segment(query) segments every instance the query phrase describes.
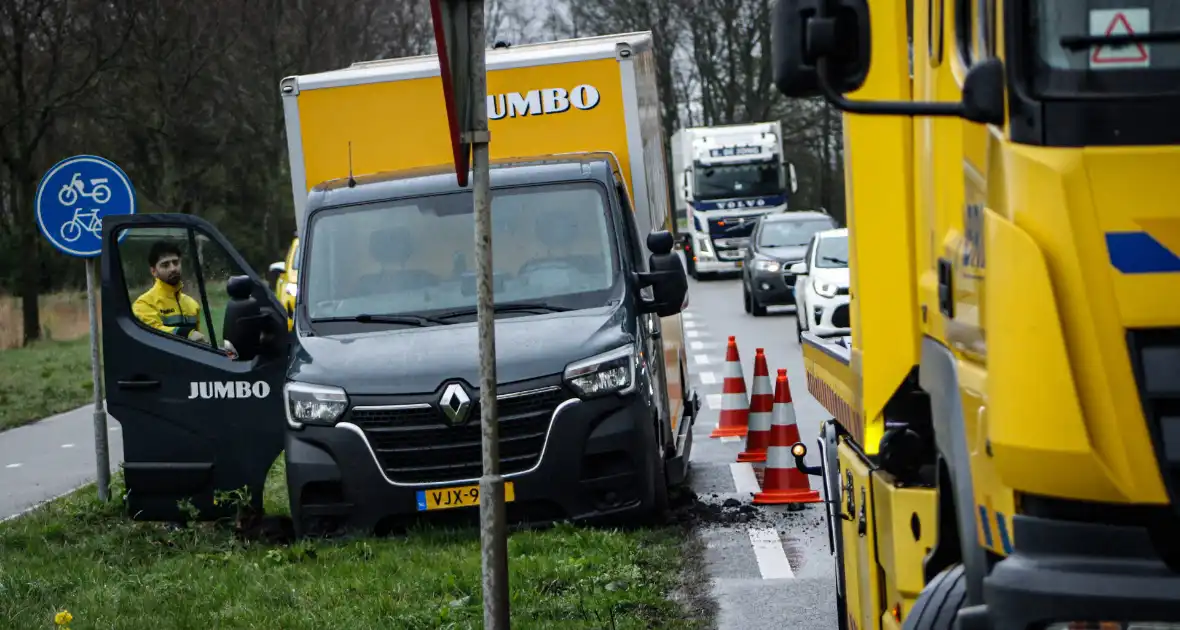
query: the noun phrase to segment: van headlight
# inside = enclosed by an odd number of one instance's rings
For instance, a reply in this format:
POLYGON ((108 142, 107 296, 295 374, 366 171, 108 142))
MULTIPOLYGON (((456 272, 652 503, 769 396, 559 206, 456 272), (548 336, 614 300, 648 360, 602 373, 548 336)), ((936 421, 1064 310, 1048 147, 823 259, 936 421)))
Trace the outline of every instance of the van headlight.
POLYGON ((284 385, 284 395, 287 420, 290 427, 294 429, 300 429, 305 425, 334 426, 347 409, 349 403, 347 395, 343 389, 336 387, 296 382, 289 382, 284 385))
POLYGON ((813 287, 817 294, 825 298, 832 298, 837 294, 838 288, 836 284, 815 280, 813 283, 813 287))
POLYGON ((614 393, 625 394, 634 390, 636 357, 633 345, 628 345, 582 360, 569 364, 564 370, 564 380, 581 398, 590 398, 614 393))

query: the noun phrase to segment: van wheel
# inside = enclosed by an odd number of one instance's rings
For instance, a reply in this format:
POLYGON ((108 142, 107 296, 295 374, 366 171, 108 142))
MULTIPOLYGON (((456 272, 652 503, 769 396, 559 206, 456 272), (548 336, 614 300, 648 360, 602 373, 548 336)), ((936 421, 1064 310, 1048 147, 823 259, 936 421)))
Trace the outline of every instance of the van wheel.
POLYGON ((645 520, 649 523, 655 525, 661 525, 666 523, 669 506, 669 493, 666 470, 666 461, 663 450, 663 444, 660 435, 658 423, 653 429, 653 435, 655 439, 655 447, 650 454, 649 472, 652 490, 649 502, 645 510, 645 520))
POLYGON ((966 601, 966 582, 963 564, 955 564, 941 571, 922 591, 902 626, 903 630, 952 630, 955 625, 955 617, 966 601))

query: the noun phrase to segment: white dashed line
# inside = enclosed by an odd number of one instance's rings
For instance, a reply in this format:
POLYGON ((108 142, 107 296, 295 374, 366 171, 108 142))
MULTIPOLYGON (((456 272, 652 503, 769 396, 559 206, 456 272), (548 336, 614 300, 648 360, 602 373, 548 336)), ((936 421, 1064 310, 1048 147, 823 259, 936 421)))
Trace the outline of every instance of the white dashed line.
POLYGON ((751 494, 761 492, 752 464, 739 462, 729 464, 736 492, 742 494, 751 494))
POLYGON ((65 449, 72 448, 75 446, 73 443, 66 443, 68 444, 63 444, 62 443, 61 448, 65 449))
POLYGON ((685 319, 695 319, 695 315, 692 312, 686 311, 682 313, 682 317, 685 319))
POLYGON ((741 438, 736 436, 728 436, 719 438, 723 442, 737 442, 741 440, 741 438))
POLYGON ((697 341, 691 341, 689 344, 690 349, 695 350, 703 350, 706 346, 705 342, 697 341))
POLYGON ((701 365, 706 365, 712 363, 708 355, 699 354, 693 356, 695 363, 701 365))
POLYGON ((709 408, 715 410, 720 410, 722 405, 722 394, 710 394, 706 395, 706 402, 709 408))
POLYGON ((696 330, 686 330, 686 336, 691 339, 695 338, 699 338, 701 336, 701 332, 696 330))
POLYGON ((687 329, 693 329, 697 327, 696 323, 693 321, 689 320, 685 320, 683 323, 684 328, 687 329))
POLYGON ((700 372, 699 375, 699 379, 702 384, 708 384, 710 385, 715 384, 718 382, 717 378, 715 374, 711 372, 700 372))
POLYGON ((4 467, 8 469, 13 469, 21 467, 24 464, 20 463, 11 463, 13 464, 8 464, 4 467))
POLYGON ((773 528, 751 528, 748 533, 756 558, 763 579, 772 579, 795 578, 794 574, 784 550, 777 530, 773 528))

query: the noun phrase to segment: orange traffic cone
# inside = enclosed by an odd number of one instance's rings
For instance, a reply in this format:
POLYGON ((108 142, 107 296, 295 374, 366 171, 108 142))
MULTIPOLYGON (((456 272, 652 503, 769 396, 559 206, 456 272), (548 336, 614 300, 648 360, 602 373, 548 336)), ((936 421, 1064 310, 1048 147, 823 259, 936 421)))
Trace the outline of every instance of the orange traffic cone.
POLYGON ((710 438, 737 437, 745 437, 748 431, 749 402, 735 338, 735 336, 729 336, 726 358, 723 375, 722 408, 717 426, 711 434, 710 438))
POLYGON ((763 348, 757 348, 754 365, 754 371, 749 411, 749 428, 745 450, 737 455, 737 462, 765 462, 771 424, 774 395, 771 389, 767 364, 763 348))
POLYGON ((772 423, 767 450, 767 464, 761 492, 754 495, 753 504, 781 504, 821 502, 820 494, 811 488, 806 474, 796 468, 790 447, 800 440, 785 369, 779 369, 776 383, 772 423))

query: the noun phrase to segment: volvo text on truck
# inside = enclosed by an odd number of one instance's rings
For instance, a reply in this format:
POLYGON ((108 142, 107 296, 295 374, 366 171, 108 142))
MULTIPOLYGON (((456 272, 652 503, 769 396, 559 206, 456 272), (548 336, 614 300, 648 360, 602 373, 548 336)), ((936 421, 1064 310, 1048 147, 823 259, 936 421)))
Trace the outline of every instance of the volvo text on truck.
POLYGON ((797 190, 794 167, 784 157, 781 122, 775 122, 687 128, 676 131, 672 138, 674 189, 676 193, 676 212, 685 216, 683 231, 689 273, 696 277, 740 270, 748 241, 759 215, 788 209, 790 194, 797 190))
POLYGON ((877 628, 1030 630, 1180 628, 1180 274, 1180 207, 1172 187, 1180 165, 1180 4, 1165 1, 991 0, 933 2, 778 0, 773 28, 777 87, 789 97, 822 96, 844 112, 851 289, 851 344, 802 335, 809 389, 836 418, 822 425, 819 457, 809 459, 798 444, 796 463, 826 477, 837 571, 841 629, 877 628))
MULTIPOLYGON (((176 519, 179 500, 188 499, 209 519, 227 513, 217 493, 245 487, 258 507, 267 470, 282 451, 297 534, 384 527, 401 519, 462 514, 477 504, 481 457, 472 196, 454 178, 436 57, 358 63, 347 68, 282 81, 300 247, 293 331, 286 331, 285 309, 213 225, 191 215, 162 214, 113 219, 104 226, 103 298, 108 406, 123 425, 129 509, 139 519, 176 519), (212 345, 166 335, 136 322, 129 306, 149 256, 129 248, 171 237, 184 250, 184 289, 204 304, 212 345), (215 352, 222 337, 232 341, 238 357, 215 352)), ((671 486, 685 480, 699 399, 688 385, 680 312, 687 303, 687 276, 673 244, 651 33, 634 33, 491 50, 487 57, 493 164, 491 175, 500 451, 509 519, 537 521, 613 517, 629 520, 662 512, 671 486)))

